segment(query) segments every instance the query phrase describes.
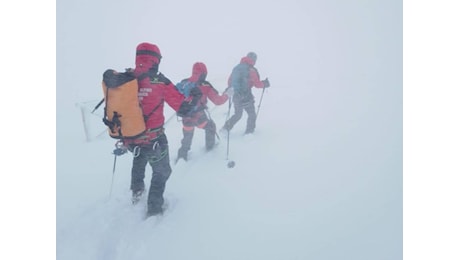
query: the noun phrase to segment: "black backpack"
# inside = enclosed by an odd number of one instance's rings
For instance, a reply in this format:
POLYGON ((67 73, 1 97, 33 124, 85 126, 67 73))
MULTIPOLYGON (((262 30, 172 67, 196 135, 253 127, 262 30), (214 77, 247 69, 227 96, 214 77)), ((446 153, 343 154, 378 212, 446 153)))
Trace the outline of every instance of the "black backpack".
POLYGON ((205 108, 201 106, 199 102, 202 96, 202 93, 200 89, 197 85, 197 83, 191 82, 188 81, 188 80, 184 80, 179 83, 176 86, 176 87, 180 93, 181 92, 186 98, 182 103, 179 109, 176 114, 180 117, 188 117, 201 110, 205 109, 205 108), (183 86, 185 93, 185 89, 188 89, 187 94, 183 93, 178 87, 178 86, 182 88, 183 86))

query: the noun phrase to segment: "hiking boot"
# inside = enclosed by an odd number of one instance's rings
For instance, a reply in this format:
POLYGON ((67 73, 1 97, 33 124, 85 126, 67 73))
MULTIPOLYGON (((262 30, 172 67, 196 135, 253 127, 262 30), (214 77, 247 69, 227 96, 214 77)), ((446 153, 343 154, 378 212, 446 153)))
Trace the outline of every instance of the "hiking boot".
POLYGON ((157 207, 153 208, 149 208, 146 214, 146 216, 147 218, 152 216, 161 215, 163 214, 164 210, 162 207, 157 207))
POLYGON ((133 205, 137 204, 140 200, 143 194, 144 190, 143 189, 138 191, 133 191, 132 196, 132 203, 133 205))
POLYGON ((254 129, 250 130, 252 129, 247 129, 244 134, 250 134, 254 133, 254 129))
POLYGON ((187 157, 187 151, 181 148, 178 151, 177 160, 181 159, 181 158, 185 160, 186 162, 188 158, 187 157))
POLYGON ((206 145, 206 151, 210 151, 213 150, 213 149, 215 145, 206 145))

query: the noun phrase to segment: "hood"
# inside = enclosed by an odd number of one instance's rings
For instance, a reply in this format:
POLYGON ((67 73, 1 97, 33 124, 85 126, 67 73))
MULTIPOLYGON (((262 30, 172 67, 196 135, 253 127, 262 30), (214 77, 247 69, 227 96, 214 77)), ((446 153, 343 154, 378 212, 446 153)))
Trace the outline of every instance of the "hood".
POLYGON ((205 64, 201 62, 197 62, 193 65, 192 72, 192 76, 190 77, 190 81, 195 82, 201 81, 201 82, 205 80, 207 75, 207 69, 205 64))
POLYGON ((253 66, 255 65, 255 61, 250 58, 246 56, 242 58, 241 59, 240 63, 245 63, 250 65, 253 66))
POLYGON ((159 49, 156 45, 149 43, 144 42, 139 44, 136 49, 136 57, 135 62, 136 68, 136 72, 140 73, 144 73, 148 71, 153 67, 159 68, 158 67, 158 66, 161 60, 161 54, 159 49))

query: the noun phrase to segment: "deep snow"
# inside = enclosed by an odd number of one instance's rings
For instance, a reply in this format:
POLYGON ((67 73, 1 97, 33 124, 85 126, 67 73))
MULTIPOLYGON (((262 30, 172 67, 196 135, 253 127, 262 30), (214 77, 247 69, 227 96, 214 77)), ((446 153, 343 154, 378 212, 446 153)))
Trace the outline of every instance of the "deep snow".
MULTIPOLYGON (((57 104, 56 241, 57 259, 251 259, 402 259, 402 6, 400 1, 343 2, 339 1, 286 1, 282 3, 250 1, 240 10, 238 1, 219 3, 208 1, 181 2, 173 1, 163 2, 161 11, 156 11, 157 2, 135 1, 131 3, 116 1, 96 3, 84 1, 78 5, 58 2, 57 50, 57 104), (214 152, 204 153, 204 132, 196 129, 190 162, 175 165, 165 193, 168 209, 163 216, 143 220, 145 198, 136 207, 130 204, 129 184, 131 160, 130 153, 117 158, 116 171, 112 173, 114 140, 103 134, 98 138, 87 140, 82 123, 82 106, 92 136, 104 131, 100 117, 88 113, 102 96, 100 84, 102 73, 106 68, 123 69, 133 65, 135 47, 141 40, 158 44, 164 57, 159 69, 175 82, 190 75, 193 62, 202 61, 208 65, 208 78, 222 93, 230 70, 248 50, 258 52, 259 58, 256 65, 263 79, 268 76, 273 86, 264 92, 255 135, 243 136, 246 116, 239 122, 231 133, 229 158, 237 163, 233 169, 227 169, 226 139, 222 136, 214 152), (191 21, 181 22, 184 10, 196 10, 204 13, 191 21), (201 35, 195 41, 184 45, 181 39, 201 35), (174 7, 179 3, 189 5, 180 10, 174 7), (109 194, 112 178, 113 184, 111 198, 109 194)), ((181 139, 181 125, 173 118, 166 126, 173 161, 181 139)), ((211 114, 220 129, 227 115, 227 103, 212 110, 211 114)), ((258 106, 262 90, 254 90, 258 106)), ((147 173, 146 184, 151 180, 147 173)))

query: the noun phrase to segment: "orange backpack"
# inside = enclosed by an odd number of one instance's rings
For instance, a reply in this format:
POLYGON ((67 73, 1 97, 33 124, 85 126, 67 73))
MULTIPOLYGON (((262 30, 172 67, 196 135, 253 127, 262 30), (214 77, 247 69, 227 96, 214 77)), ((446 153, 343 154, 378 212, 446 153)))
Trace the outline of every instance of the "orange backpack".
POLYGON ((118 139, 125 139, 136 138, 143 134, 146 130, 143 113, 138 98, 138 83, 136 78, 132 72, 120 73, 110 69, 104 72, 103 77, 102 85, 105 103, 103 123, 108 126, 109 135, 113 138, 118 139))

